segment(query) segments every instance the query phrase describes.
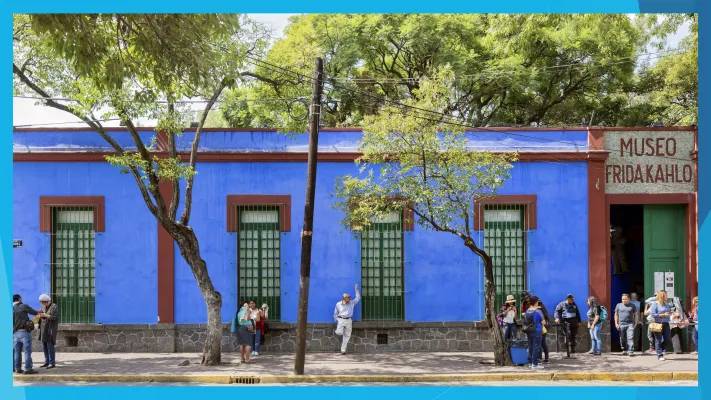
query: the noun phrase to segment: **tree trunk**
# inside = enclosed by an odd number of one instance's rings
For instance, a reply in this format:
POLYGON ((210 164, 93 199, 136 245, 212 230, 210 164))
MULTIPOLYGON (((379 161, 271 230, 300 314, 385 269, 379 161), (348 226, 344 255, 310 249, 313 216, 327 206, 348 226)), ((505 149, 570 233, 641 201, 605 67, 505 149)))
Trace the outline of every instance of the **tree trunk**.
POLYGON ((477 255, 481 258, 484 264, 485 276, 485 318, 489 328, 494 344, 494 352, 495 364, 498 366, 504 366, 511 365, 511 359, 500 328, 496 320, 495 299, 496 290, 494 278, 492 258, 482 249, 476 247, 470 238, 469 241, 465 240, 465 245, 477 255))
POLYGON ((493 265, 491 257, 485 253, 480 256, 484 262, 485 272, 485 314, 487 323, 494 342, 494 356, 496 366, 502 366, 511 365, 511 361, 509 353, 500 328, 496 320, 495 299, 496 288, 494 282, 493 265))
POLYGON ((221 314, 221 307, 222 303, 221 294, 214 287, 209 276, 205 261, 201 258, 198 240, 191 228, 187 227, 176 227, 174 226, 165 228, 176 241, 181 254, 190 267, 206 305, 207 309, 207 335, 203 350, 203 354, 201 364, 206 366, 217 365, 221 364, 221 345, 223 329, 221 314))

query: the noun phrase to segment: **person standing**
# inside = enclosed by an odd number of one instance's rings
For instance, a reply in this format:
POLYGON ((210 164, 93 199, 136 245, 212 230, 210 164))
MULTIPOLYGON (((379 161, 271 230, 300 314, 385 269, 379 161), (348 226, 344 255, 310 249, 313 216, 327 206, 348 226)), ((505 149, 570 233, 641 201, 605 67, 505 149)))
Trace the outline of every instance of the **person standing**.
POLYGON ((664 361, 665 349, 665 344, 669 341, 670 333, 670 327, 669 323, 671 315, 671 308, 667 303, 667 296, 666 291, 660 290, 656 296, 656 300, 650 304, 649 315, 654 319, 654 323, 650 324, 650 331, 653 333, 657 357, 659 361, 664 361))
POLYGON ((550 326, 551 322, 550 316, 546 307, 539 297, 538 301, 539 305, 539 309, 543 315, 544 323, 542 330, 541 349, 541 354, 543 357, 543 363, 549 363, 549 351, 548 347, 547 340, 548 327, 550 326))
POLYGON ((692 297, 691 308, 689 315, 689 321, 693 326, 694 331, 692 335, 693 343, 694 341, 695 351, 691 354, 698 354, 698 296, 692 297))
POLYGON ((33 368, 33 364, 31 356, 32 352, 32 339, 31 332, 34 328, 33 322, 29 319, 28 315, 42 315, 42 313, 23 303, 20 294, 13 294, 13 373, 32 374, 38 373, 33 368), (24 371, 21 369, 22 361, 22 357, 23 351, 25 356, 24 371))
POLYGON ((55 355, 55 348, 59 322, 58 316, 59 316, 57 304, 52 302, 50 296, 46 294, 42 294, 39 298, 42 307, 41 309, 42 313, 40 317, 39 328, 39 338, 43 346, 45 361, 41 367, 45 367, 48 369, 55 368, 56 364, 55 355))
POLYGON ((587 299, 587 304, 589 308, 587 312, 589 334, 591 339, 591 349, 587 354, 601 355, 602 343, 600 337, 600 332, 603 320, 602 315, 602 310, 595 297, 592 296, 587 299))
POLYGON ((257 357, 260 353, 261 345, 264 341, 265 329, 265 324, 268 317, 268 304, 262 304, 261 308, 258 309, 258 317, 259 317, 256 321, 255 337, 255 341, 253 350, 252 355, 257 357))
POLYGON ((558 304, 554 312, 555 314, 555 322, 562 325, 566 347, 567 357, 570 358, 570 354, 575 354, 577 333, 578 326, 581 321, 581 317, 580 312, 572 294, 568 294, 565 300, 558 304))
POLYGON ((630 296, 625 292, 621 297, 621 302, 616 305, 614 312, 614 320, 615 326, 619 333, 619 337, 622 353, 633 357, 634 349, 634 330, 638 323, 638 310, 632 302, 631 303, 630 296))
POLYGON ((240 349, 241 363, 250 363, 251 347, 254 341, 254 335, 255 329, 254 322, 251 318, 251 311, 249 307, 249 303, 245 303, 237 315, 238 332, 237 333, 240 349))
POLYGON ((528 339, 528 356, 529 368, 534 369, 542 369, 543 365, 539 365, 539 361, 541 354, 541 347, 543 326, 545 322, 543 314, 540 308, 539 300, 534 296, 529 299, 529 305, 524 315, 524 329, 528 339))
POLYGON ((336 335, 342 336, 342 341, 340 349, 340 353, 345 356, 347 347, 352 331, 352 319, 355 307, 361 298, 357 283, 354 287, 356 297, 352 300, 350 294, 346 293, 342 294, 342 300, 336 303, 333 314, 333 318, 337 325, 335 332, 336 335))
POLYGON ((639 297, 636 292, 630 292, 630 302, 636 306, 637 312, 637 321, 638 321, 633 330, 633 336, 634 348, 643 351, 643 347, 640 341, 641 335, 641 329, 643 321, 643 311, 639 297))
POLYGON ((500 311, 499 316, 502 324, 504 339, 508 345, 511 341, 517 337, 517 311, 516 300, 513 295, 507 295, 506 300, 500 311))

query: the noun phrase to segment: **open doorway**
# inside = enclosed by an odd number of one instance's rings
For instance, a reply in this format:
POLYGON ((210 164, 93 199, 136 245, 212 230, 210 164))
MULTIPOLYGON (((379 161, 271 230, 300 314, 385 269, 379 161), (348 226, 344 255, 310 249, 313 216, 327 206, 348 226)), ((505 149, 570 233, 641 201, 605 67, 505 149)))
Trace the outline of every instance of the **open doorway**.
MULTIPOLYGON (((644 270, 644 205, 628 205, 610 205, 610 235, 611 257, 610 261, 611 275, 611 303, 610 318, 612 322, 614 306, 620 301, 622 294, 636 292, 640 301, 644 301, 645 292, 644 283, 645 279, 644 270)), ((613 351, 620 351, 619 337, 616 329, 611 329, 611 346, 613 351)))

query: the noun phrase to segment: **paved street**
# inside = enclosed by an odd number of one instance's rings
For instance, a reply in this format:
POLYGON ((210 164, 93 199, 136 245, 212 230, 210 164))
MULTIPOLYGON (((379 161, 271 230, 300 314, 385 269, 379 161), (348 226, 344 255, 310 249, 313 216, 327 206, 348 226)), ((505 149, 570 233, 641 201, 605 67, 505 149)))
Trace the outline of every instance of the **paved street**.
MULTIPOLYGON (((191 353, 58 353, 58 367, 52 370, 41 369, 39 374, 32 377, 33 381, 50 376, 91 375, 120 376, 131 375, 141 377, 150 376, 161 377, 178 376, 192 378, 239 376, 292 376, 293 354, 261 355, 251 364, 239 364, 237 353, 224 353, 222 366, 204 367, 199 365, 200 355, 191 353), (187 366, 178 366, 186 360, 190 362, 187 366)), ((536 373, 524 367, 494 367, 492 353, 422 353, 351 354, 343 356, 337 353, 312 353, 307 355, 306 375, 330 376, 347 375, 357 378, 367 376, 410 376, 410 380, 421 376, 431 380, 433 376, 497 373, 511 374, 536 373)), ((657 361, 654 355, 639 355, 631 358, 615 354, 608 354, 598 357, 585 354, 578 355, 573 359, 566 359, 554 352, 551 361, 541 373, 566 372, 625 373, 697 372, 698 355, 684 354, 670 354, 664 362, 657 361)), ((37 364, 41 364, 43 357, 41 353, 34 353, 33 358, 37 364)), ((644 376, 636 378, 634 384, 643 384, 644 376)), ((451 382, 455 384, 482 384, 482 382, 451 382)), ((536 384, 558 384, 559 382, 540 382, 536 384)), ((524 376, 519 383, 523 385, 526 381, 524 376)))

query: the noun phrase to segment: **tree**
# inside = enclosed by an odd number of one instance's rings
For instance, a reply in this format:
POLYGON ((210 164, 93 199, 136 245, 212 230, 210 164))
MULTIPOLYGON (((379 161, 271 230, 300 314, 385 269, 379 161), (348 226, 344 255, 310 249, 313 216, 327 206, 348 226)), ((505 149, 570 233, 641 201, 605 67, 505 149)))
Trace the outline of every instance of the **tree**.
MULTIPOLYGON (((596 124, 614 124, 619 117, 634 82, 635 58, 647 39, 640 27, 625 15, 585 15, 565 14, 533 15, 459 14, 455 15, 401 14, 374 14, 360 15, 322 14, 293 17, 282 38, 270 48, 266 60, 279 68, 263 64, 258 70, 260 74, 282 79, 288 75, 285 68, 307 76, 315 56, 324 56, 328 82, 322 122, 327 126, 352 126, 361 124, 364 116, 374 114, 390 100, 417 99, 420 80, 446 65, 450 65, 457 79, 452 84, 452 97, 444 109, 472 126, 579 124, 590 119, 594 111, 596 124)), ((260 126, 265 121, 278 122, 288 115, 294 97, 308 97, 309 86, 305 81, 295 85, 275 85, 260 82, 240 91, 240 96, 228 96, 221 109, 232 126, 260 126), (249 115, 236 119, 232 110, 245 110, 244 105, 237 100, 246 98, 284 98, 282 102, 248 105, 249 115)))
POLYGON ((347 213, 343 223, 357 231, 368 226, 375 218, 384 217, 388 212, 410 209, 420 225, 428 229, 451 234, 461 239, 464 246, 482 260, 485 273, 485 318, 495 345, 495 361, 498 366, 510 363, 501 331, 496 323, 494 274, 491 256, 477 242, 472 229, 474 200, 492 196, 509 176, 515 154, 468 150, 466 137, 457 121, 443 114, 437 118, 418 110, 444 111, 451 97, 451 70, 444 69, 433 80, 422 80, 415 93, 418 100, 407 100, 403 106, 385 106, 378 114, 364 118, 364 129, 360 175, 343 177, 338 186, 339 206, 347 213))
POLYGON ((235 15, 143 15, 99 14, 93 15, 17 15, 14 21, 14 48, 13 72, 16 91, 32 93, 40 97, 41 103, 76 116, 92 128, 109 144, 114 153, 105 159, 132 176, 149 211, 176 242, 182 256, 190 267, 207 307, 207 335, 202 358, 202 365, 220 364, 222 331, 221 296, 211 281, 206 263, 201 256, 199 241, 190 224, 192 197, 200 137, 209 112, 225 89, 234 85, 236 81, 259 77, 244 69, 243 60, 246 55, 259 53, 266 44, 260 28, 235 15), (176 137, 183 134, 194 112, 180 101, 187 98, 206 98, 188 153, 177 148, 176 137), (118 118, 125 125, 133 143, 130 147, 121 144, 102 124, 107 118, 118 118), (152 140, 147 144, 138 132, 134 120, 147 117, 159 120, 152 140), (163 196, 159 189, 160 182, 172 182, 171 195, 163 196), (159 145, 160 135, 167 140, 159 145))

